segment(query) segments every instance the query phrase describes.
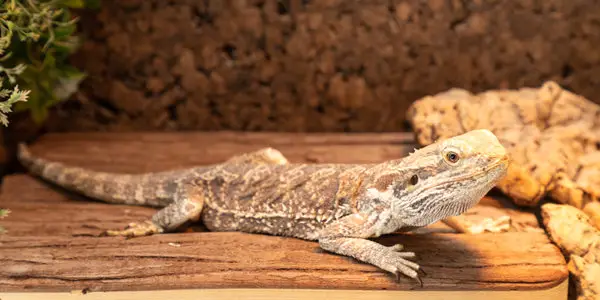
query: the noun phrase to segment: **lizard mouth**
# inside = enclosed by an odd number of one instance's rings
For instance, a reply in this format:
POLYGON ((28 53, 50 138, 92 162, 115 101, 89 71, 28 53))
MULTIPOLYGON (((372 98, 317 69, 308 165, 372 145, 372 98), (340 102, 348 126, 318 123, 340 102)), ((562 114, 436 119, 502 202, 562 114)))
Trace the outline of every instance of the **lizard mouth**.
POLYGON ((501 158, 494 161, 480 171, 462 176, 456 179, 461 180, 462 180, 475 177, 480 177, 480 176, 489 172, 499 167, 499 166, 508 164, 508 159, 506 158, 501 158))
POLYGON ((457 177, 452 178, 454 179, 438 182, 427 187, 425 189, 433 188, 442 185, 454 182, 466 180, 467 179, 478 178, 487 173, 497 168, 502 165, 507 165, 509 161, 507 157, 503 157, 494 161, 487 166, 483 169, 474 173, 470 173, 457 177))
POLYGON ((480 171, 464 175, 457 178, 455 179, 458 180, 462 180, 471 178, 476 177, 481 177, 481 175, 485 174, 495 169, 496 169, 502 165, 507 165, 509 160, 505 157, 504 157, 494 161, 480 171))

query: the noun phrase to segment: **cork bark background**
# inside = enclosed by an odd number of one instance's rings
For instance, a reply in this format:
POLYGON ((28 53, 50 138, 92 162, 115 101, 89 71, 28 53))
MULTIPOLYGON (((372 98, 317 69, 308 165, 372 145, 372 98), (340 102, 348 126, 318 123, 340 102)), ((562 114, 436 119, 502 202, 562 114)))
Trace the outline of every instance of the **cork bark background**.
POLYGON ((405 113, 411 102, 425 95, 457 87, 477 92, 493 88, 537 87, 546 80, 554 80, 564 87, 600 103, 594 89, 600 82, 600 1, 582 0, 573 1, 553 0, 544 1, 378 0, 349 1, 335 0, 234 0, 226 1, 103 0, 101 10, 81 13, 81 28, 86 40, 73 62, 90 75, 76 96, 54 109, 46 125, 47 131, 222 130, 277 131, 406 131, 405 113))

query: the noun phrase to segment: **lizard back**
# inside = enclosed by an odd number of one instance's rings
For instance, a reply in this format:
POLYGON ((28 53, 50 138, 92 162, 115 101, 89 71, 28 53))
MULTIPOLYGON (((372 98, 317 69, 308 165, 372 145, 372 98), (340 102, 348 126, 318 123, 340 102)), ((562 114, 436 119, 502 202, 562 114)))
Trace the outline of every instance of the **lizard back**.
POLYGON ((231 164, 223 164, 196 176, 193 184, 204 197, 204 206, 202 215, 203 223, 212 231, 234 231, 257 232, 313 239, 320 228, 339 218, 352 213, 354 201, 362 188, 361 182, 367 169, 367 165, 335 164, 295 164, 273 165, 231 164))

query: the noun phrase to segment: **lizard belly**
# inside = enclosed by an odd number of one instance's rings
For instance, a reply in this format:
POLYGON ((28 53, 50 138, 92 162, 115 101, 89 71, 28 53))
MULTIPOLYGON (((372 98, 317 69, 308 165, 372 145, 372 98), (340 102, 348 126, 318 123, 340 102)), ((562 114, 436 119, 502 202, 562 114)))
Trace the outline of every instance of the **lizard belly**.
POLYGON ((223 213, 217 210, 211 208, 203 210, 202 217, 203 224, 211 231, 233 231, 295 237, 310 240, 316 240, 321 229, 329 223, 325 220, 320 222, 316 219, 302 218, 304 219, 295 219, 284 216, 261 217, 241 216, 228 213, 223 213))

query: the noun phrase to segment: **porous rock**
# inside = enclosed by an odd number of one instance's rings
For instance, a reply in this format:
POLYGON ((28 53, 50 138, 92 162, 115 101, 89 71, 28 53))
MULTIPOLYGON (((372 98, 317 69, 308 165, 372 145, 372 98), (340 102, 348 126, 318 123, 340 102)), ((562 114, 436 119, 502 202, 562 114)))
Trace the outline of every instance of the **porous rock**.
MULTIPOLYGON (((415 131, 418 143, 422 145, 430 144, 438 139, 453 136, 470 130, 483 128, 491 130, 509 151, 511 162, 507 176, 496 186, 503 192, 512 198, 516 204, 524 206, 536 206, 544 196, 549 195, 559 202, 582 209, 600 198, 600 106, 581 96, 563 89, 556 82, 548 81, 538 88, 531 88, 492 90, 476 94, 463 89, 453 89, 417 100, 408 111, 407 117, 415 131)), ((593 206, 585 210, 593 213, 599 210, 593 206)))
POLYGON ((600 231, 593 226, 591 221, 585 213, 578 209, 568 205, 564 205, 550 203, 542 205, 542 215, 544 224, 551 238, 569 257, 568 268, 575 281, 577 300, 594 300, 600 298, 600 231))

